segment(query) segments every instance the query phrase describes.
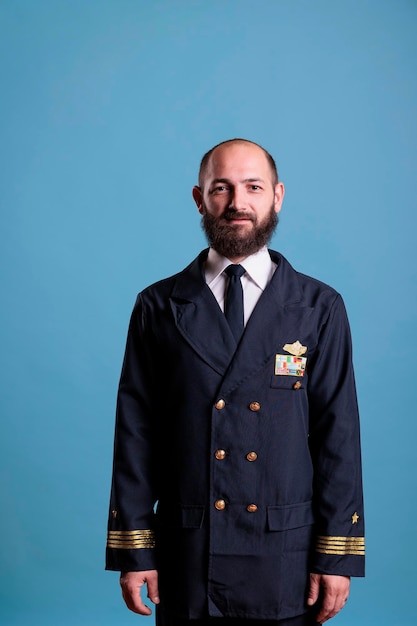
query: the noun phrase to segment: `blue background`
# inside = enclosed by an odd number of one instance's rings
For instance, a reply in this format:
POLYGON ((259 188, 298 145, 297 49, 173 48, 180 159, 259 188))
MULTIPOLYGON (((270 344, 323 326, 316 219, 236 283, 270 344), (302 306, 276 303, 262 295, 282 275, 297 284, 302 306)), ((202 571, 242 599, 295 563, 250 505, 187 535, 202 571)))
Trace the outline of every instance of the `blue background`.
POLYGON ((417 3, 413 0, 257 0, 183 0, 146 2, 138 0, 1 0, 0 4, 1 348, 1 395, 0 622, 6 625, 60 625, 153 624, 153 619, 136 616, 125 608, 119 592, 117 573, 104 572, 104 549, 111 466, 115 398, 129 316, 137 292, 149 283, 180 270, 206 245, 191 194, 202 154, 216 142, 239 135, 263 144, 276 158, 287 192, 273 246, 285 254, 296 268, 333 285, 343 294, 350 316, 362 425, 367 526, 367 578, 355 580, 348 606, 332 623, 342 625, 410 626, 416 623, 417 548, 416 385, 416 299, 417 3))

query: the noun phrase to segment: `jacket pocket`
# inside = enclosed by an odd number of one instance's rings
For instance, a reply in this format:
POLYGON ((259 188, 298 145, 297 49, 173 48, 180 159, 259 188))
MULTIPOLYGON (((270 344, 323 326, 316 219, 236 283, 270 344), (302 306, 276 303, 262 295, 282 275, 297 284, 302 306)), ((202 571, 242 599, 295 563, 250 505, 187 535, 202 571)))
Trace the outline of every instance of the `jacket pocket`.
POLYGON ((305 502, 293 505, 275 506, 271 506, 267 507, 267 518, 268 530, 273 531, 282 531, 299 528, 305 526, 311 525, 314 523, 314 519, 311 501, 305 502))
POLYGON ((202 528, 205 514, 205 507, 201 505, 182 505, 181 510, 182 528, 202 528))

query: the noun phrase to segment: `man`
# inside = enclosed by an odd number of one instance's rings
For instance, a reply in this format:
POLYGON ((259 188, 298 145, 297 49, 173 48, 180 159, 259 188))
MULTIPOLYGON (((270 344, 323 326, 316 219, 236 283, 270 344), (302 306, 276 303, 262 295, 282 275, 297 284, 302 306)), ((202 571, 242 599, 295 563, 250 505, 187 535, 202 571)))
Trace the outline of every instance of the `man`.
POLYGON ((339 611, 348 599, 350 576, 364 576, 364 538, 359 425, 348 322, 341 296, 327 285, 296 272, 282 256, 266 247, 275 229, 285 193, 273 159, 259 144, 237 138, 215 146, 202 159, 198 185, 192 191, 210 246, 182 272, 148 287, 138 296, 131 318, 118 395, 113 477, 107 550, 107 569, 121 571, 121 586, 126 605, 141 615, 152 614, 139 595, 145 584, 150 600, 157 605, 157 626, 200 625, 239 626, 244 620, 271 621, 278 626, 298 626, 325 622, 339 611))

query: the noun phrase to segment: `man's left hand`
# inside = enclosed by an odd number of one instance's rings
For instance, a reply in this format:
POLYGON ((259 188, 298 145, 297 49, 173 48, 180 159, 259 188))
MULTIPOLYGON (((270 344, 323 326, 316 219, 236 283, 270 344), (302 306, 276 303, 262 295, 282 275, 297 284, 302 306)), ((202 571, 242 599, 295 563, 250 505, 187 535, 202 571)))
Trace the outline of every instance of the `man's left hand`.
POLYGON ((308 606, 313 606, 320 597, 321 602, 317 616, 315 620, 321 624, 333 617, 343 608, 349 596, 350 582, 350 577, 334 575, 329 575, 312 573, 310 576, 310 584, 307 602, 308 606))

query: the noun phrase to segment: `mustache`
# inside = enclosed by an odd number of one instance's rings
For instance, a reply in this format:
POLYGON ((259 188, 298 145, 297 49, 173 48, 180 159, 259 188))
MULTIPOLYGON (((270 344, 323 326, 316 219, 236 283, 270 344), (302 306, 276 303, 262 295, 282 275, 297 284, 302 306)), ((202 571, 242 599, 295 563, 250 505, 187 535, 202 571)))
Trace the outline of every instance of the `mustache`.
POLYGON ((249 212, 245 211, 240 211, 232 208, 228 208, 223 212, 222 217, 223 218, 227 220, 238 219, 247 219, 253 222, 257 221, 256 220, 256 217, 250 214, 249 212))

